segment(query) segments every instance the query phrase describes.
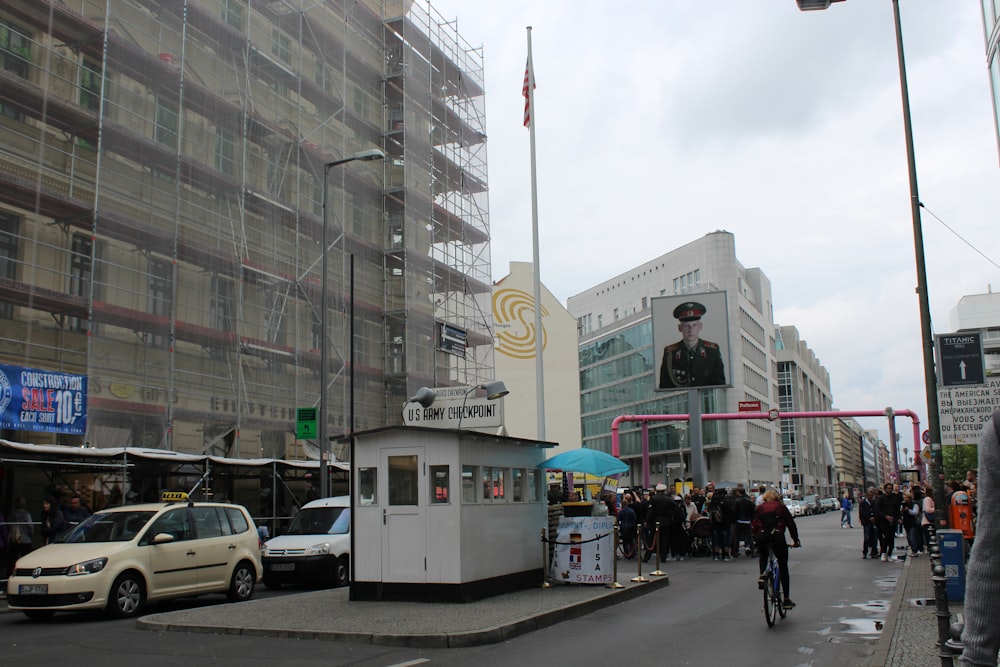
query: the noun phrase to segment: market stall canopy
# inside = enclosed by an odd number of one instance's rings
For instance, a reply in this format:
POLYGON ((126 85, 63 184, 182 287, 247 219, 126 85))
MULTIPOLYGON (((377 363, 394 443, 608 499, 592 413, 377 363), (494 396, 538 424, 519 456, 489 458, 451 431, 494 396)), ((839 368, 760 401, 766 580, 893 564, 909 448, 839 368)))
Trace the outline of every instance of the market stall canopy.
POLYGON ((613 456, 602 451, 588 448, 578 448, 549 458, 538 465, 540 469, 556 470, 566 472, 583 473, 607 477, 626 472, 629 468, 628 464, 613 456))

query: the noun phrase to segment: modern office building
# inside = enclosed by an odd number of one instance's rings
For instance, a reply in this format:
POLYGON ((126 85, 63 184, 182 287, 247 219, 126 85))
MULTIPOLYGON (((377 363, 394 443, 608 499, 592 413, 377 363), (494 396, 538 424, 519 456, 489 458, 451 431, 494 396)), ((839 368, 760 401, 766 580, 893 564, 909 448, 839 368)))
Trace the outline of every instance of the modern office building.
POLYGON ((984 24, 985 46, 993 103, 995 126, 997 133, 998 144, 1000 144, 1000 52, 1000 3, 996 0, 983 0, 982 4, 984 24))
MULTIPOLYGON (((836 493, 837 481, 832 418, 780 419, 781 446, 786 487, 800 494, 818 494, 826 498, 836 493)), ((794 326, 777 326, 775 332, 775 352, 777 368, 778 407, 781 412, 812 412, 833 410, 829 374, 794 326)))
MULTIPOLYGON (((716 231, 598 284, 568 299, 567 308, 578 321, 579 339, 582 430, 584 446, 611 452, 611 423, 620 414, 688 414, 688 392, 653 392, 663 350, 653 349, 652 298, 688 294, 695 302, 702 293, 726 292, 732 367, 726 371, 731 388, 699 390, 702 414, 737 412, 741 401, 758 401, 763 412, 778 406, 777 364, 770 281, 760 268, 745 268, 736 257, 734 235, 725 231, 716 231)), ((704 421, 703 438, 708 480, 762 483, 777 486, 782 482, 782 443, 777 423, 763 420, 704 421)), ((652 482, 685 479, 691 475, 690 447, 686 423, 649 423, 648 432, 652 482)), ((620 456, 632 465, 624 483, 641 484, 642 427, 636 423, 625 423, 620 430, 620 456)))
POLYGON ((219 0, 10 0, 0 5, 0 365, 73 374, 86 378, 86 433, 36 432, 8 423, 2 437, 30 442, 143 446, 244 457, 289 455, 299 407, 318 406, 320 393, 327 392, 329 434, 345 433, 352 413, 358 430, 401 422, 401 406, 421 386, 471 385, 493 379, 491 321, 476 299, 491 292, 482 55, 427 5, 405 1, 219 0), (331 163, 379 149, 385 160, 331 163), (329 363, 324 373, 319 362, 326 343, 329 363))

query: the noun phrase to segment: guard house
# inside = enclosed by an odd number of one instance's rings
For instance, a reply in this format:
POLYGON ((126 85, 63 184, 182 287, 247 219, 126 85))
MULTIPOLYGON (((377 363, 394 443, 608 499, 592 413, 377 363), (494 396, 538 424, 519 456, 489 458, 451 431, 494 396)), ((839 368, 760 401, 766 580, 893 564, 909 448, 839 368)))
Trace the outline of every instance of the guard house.
POLYGON ((356 433, 351 473, 355 480, 352 502, 354 514, 353 574, 350 595, 352 600, 413 600, 465 602, 543 584, 544 568, 540 534, 547 524, 543 471, 536 466, 545 460, 545 451, 556 443, 450 429, 394 426, 356 433))

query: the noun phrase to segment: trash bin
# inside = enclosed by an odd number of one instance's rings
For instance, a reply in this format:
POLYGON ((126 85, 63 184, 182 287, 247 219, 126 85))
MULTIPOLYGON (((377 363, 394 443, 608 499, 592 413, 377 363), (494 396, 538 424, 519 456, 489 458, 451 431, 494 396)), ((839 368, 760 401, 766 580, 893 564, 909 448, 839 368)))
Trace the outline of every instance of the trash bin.
POLYGON ((967 539, 973 539, 975 534, 972 519, 972 508, 970 504, 968 493, 964 491, 956 491, 952 494, 949 510, 949 521, 951 528, 962 531, 963 536, 967 539))
POLYGON ((947 579, 946 592, 949 602, 964 602, 966 550, 966 542, 962 530, 949 529, 947 530, 938 530, 937 535, 941 558, 941 563, 944 568, 947 579))

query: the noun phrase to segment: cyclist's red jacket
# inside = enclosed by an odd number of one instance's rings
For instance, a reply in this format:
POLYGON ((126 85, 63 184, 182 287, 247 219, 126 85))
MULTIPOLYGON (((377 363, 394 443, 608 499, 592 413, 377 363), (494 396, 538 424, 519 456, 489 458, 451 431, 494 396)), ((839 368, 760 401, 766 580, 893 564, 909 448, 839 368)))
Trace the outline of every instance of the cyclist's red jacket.
POLYGON ((778 519, 772 535, 772 539, 780 538, 784 542, 784 532, 786 528, 794 542, 799 542, 797 527, 789 510, 780 500, 763 502, 756 507, 754 517, 752 521, 752 530, 755 537, 759 534, 764 532, 765 528, 761 518, 764 515, 773 512, 778 519))

